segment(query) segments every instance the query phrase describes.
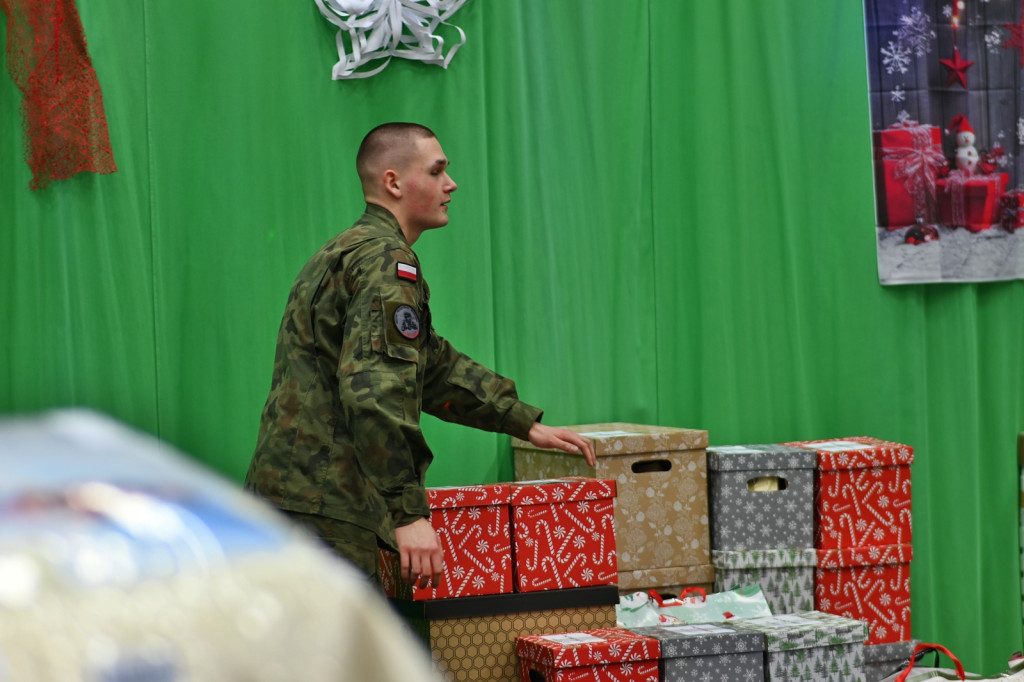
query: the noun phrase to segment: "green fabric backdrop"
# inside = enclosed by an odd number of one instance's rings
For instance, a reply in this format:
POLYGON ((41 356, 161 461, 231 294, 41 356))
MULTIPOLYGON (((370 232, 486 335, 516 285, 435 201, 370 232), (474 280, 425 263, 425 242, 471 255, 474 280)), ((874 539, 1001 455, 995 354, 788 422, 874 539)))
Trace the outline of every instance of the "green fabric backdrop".
MULTIPOLYGON (((335 36, 312 3, 108 3, 77 1, 103 92, 118 174, 78 177, 33 194, 22 154, 20 95, 8 77, 0 77, 0 273, 5 331, 0 342, 0 411, 18 414, 66 404, 93 406, 167 440, 238 481, 247 466, 269 380, 276 329, 290 282, 304 259, 362 209, 352 158, 364 132, 384 120, 417 120, 437 130, 458 183, 448 228, 425 235, 416 246, 432 288, 436 327, 461 349, 517 380, 522 398, 546 408, 546 423, 638 422, 708 429, 713 445, 869 435, 914 445, 913 636, 948 645, 975 671, 994 672, 1021 643, 1016 434, 1024 428, 1024 282, 882 288, 877 281, 865 51, 860 3, 716 2, 698 4, 668 0, 563 2, 470 0, 455 18, 469 37, 447 71, 399 59, 367 81, 331 82, 335 36)), ((428 420, 424 427, 438 457, 427 480, 435 485, 511 479, 508 439, 428 420)))

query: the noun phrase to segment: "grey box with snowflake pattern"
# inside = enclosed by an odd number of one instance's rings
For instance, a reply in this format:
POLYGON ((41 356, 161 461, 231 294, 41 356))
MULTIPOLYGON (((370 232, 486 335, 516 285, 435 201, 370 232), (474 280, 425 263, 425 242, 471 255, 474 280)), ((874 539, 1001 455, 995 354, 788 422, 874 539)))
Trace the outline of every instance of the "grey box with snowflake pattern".
POLYGON ((710 537, 712 550, 741 550, 814 547, 814 478, 817 465, 816 454, 806 449, 782 445, 756 445, 708 447, 707 452, 710 537))
POLYGON ((764 637, 761 633, 736 629, 727 623, 709 623, 637 628, 633 632, 659 640, 661 649, 659 664, 660 681, 667 682, 762 682, 764 678, 764 637))

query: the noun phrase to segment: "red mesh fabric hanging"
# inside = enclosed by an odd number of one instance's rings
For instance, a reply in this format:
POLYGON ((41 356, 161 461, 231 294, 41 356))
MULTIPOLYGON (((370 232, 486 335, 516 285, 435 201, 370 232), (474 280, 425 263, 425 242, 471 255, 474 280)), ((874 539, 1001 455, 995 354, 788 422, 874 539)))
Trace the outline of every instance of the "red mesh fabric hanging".
POLYGON ((33 173, 31 189, 43 189, 52 179, 68 178, 82 171, 109 173, 116 171, 108 135, 100 87, 88 53, 83 28, 73 0, 1 0, 8 15, 7 60, 12 79, 23 94, 22 106, 26 139, 26 159, 33 173))

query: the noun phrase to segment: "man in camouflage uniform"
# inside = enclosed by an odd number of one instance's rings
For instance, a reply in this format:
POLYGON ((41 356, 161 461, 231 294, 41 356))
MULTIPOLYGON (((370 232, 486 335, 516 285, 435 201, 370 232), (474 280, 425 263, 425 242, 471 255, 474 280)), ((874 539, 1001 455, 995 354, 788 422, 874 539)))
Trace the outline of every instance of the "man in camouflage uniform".
POLYGON ((426 470, 433 457, 420 429, 421 410, 444 420, 527 439, 537 446, 581 453, 594 465, 592 442, 569 430, 541 425, 541 411, 518 400, 514 383, 458 352, 432 329, 428 287, 412 246, 424 231, 446 225, 448 204, 457 186, 447 172, 448 161, 432 131, 416 124, 397 123, 380 125, 365 136, 355 162, 368 206, 357 222, 325 244, 302 269, 290 292, 279 333, 272 384, 262 415, 257 446, 244 485, 292 515, 376 580, 378 543, 398 550, 404 579, 421 586, 438 585, 443 571, 440 543, 431 525, 424 484, 426 470))

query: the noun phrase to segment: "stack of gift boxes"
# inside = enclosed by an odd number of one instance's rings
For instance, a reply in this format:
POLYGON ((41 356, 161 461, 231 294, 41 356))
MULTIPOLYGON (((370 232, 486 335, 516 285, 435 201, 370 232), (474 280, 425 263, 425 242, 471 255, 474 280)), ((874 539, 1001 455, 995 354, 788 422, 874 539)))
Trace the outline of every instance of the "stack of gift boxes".
POLYGON ((712 559, 716 574, 715 589, 720 592, 744 585, 759 584, 773 614, 787 614, 814 609, 814 572, 817 560, 814 542, 814 516, 816 455, 807 449, 778 445, 746 445, 709 448, 707 453, 711 525, 712 559))
POLYGON ((882 668, 907 660, 912 650, 910 610, 910 562, 912 558, 911 481, 912 448, 902 444, 866 437, 786 443, 792 446, 810 449, 816 453, 818 468, 815 511, 817 563, 815 577, 815 609, 868 622, 869 628, 865 657, 869 664, 882 668))
POLYGON ((1009 174, 978 166, 969 172, 959 169, 950 169, 949 161, 943 152, 942 131, 938 126, 922 124, 912 121, 900 121, 887 128, 873 131, 878 225, 892 231, 921 223, 927 224, 936 223, 977 233, 997 225, 1012 233, 1024 224, 1024 191, 1019 189, 1006 190, 1009 174))
POLYGON ((432 588, 410 587, 398 578, 398 555, 382 550, 380 563, 385 586, 400 611, 420 629, 447 680, 573 680, 583 667, 597 666, 587 679, 688 681, 711 679, 874 680, 911 656, 909 568, 911 553, 909 447, 868 437, 708 448, 706 431, 614 423, 569 427, 593 440, 599 462, 594 470, 580 456, 542 449, 513 438, 516 483, 428 489, 433 524, 443 544, 446 564, 442 584, 432 588), (651 590, 672 595, 691 585, 718 591, 758 583, 774 615, 768 618, 626 630, 616 627, 615 607, 620 594, 651 590))
POLYGON ((523 480, 567 476, 592 476, 614 480, 618 489, 614 517, 618 557, 618 584, 621 591, 645 591, 655 589, 676 594, 684 587, 695 586, 711 591, 714 580, 714 569, 710 560, 706 456, 708 433, 704 430, 619 423, 605 423, 567 427, 591 439, 598 460, 596 468, 590 468, 582 457, 554 450, 539 449, 526 441, 512 439, 516 479, 523 480))
POLYGON ((557 479, 427 489, 432 524, 441 542, 446 567, 439 586, 411 586, 401 579, 398 553, 380 549, 380 567, 384 589, 398 609, 428 643, 438 669, 452 680, 489 680, 513 682, 519 677, 514 648, 516 636, 542 632, 614 627, 618 590, 614 521, 615 481, 590 477, 562 477, 557 479))

